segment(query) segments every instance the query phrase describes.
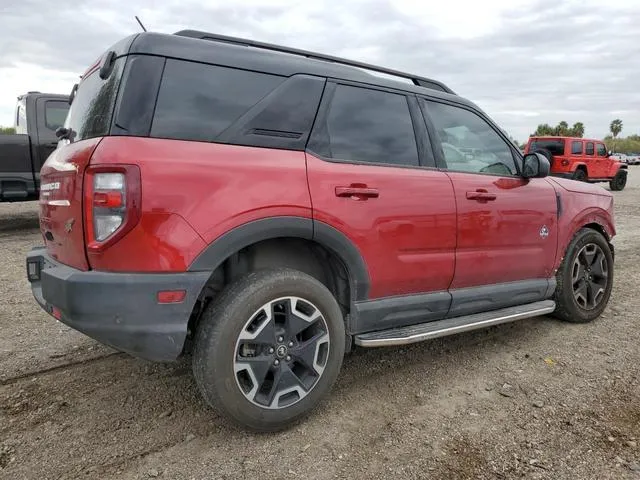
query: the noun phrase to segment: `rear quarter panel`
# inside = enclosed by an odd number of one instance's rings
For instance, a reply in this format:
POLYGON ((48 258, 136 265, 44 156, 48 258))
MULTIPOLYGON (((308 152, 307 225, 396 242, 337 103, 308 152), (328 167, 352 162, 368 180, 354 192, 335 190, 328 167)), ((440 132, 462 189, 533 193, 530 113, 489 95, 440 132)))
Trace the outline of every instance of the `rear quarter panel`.
POLYGON ((124 271, 184 271, 205 247, 225 232, 250 221, 273 216, 294 216, 311 218, 311 202, 306 177, 305 153, 290 151, 164 139, 125 137, 107 137, 101 142, 92 159, 92 164, 136 164, 141 169, 142 215, 139 224, 121 240, 103 252, 89 255, 92 267, 101 270, 124 271))

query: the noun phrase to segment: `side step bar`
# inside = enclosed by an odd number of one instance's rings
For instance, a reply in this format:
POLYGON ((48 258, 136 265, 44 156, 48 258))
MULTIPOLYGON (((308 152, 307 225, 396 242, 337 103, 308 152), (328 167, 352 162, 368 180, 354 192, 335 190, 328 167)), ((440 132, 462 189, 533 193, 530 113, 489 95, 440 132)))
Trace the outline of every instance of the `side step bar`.
POLYGON ((354 339, 356 345, 363 347, 376 347, 402 345, 414 343, 505 323, 547 314, 555 311, 556 303, 552 300, 545 300, 528 304, 476 314, 457 317, 403 327, 356 335, 354 339))

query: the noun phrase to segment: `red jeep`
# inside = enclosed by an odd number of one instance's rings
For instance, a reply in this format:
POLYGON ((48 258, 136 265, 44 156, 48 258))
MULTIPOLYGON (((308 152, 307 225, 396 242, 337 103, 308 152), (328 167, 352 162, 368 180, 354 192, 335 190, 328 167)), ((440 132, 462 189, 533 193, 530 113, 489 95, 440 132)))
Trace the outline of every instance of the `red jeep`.
POLYGON ((329 56, 190 30, 171 35, 144 33, 125 38, 106 52, 84 75, 72 92, 69 116, 58 132, 60 143, 41 171, 40 221, 44 245, 27 254, 27 273, 36 301, 56 319, 116 349, 154 361, 171 361, 189 352, 197 384, 208 403, 233 420, 254 430, 278 430, 307 415, 329 391, 338 376, 345 352, 355 345, 367 348, 410 343, 550 313, 569 322, 587 322, 597 318, 608 304, 613 282, 613 200, 610 193, 594 185, 549 177, 548 158, 536 153, 524 156, 484 112, 437 81, 329 56), (389 79, 392 74, 412 82, 389 79))
POLYGON ((627 165, 616 159, 611 158, 603 141, 599 140, 570 137, 530 137, 524 153, 538 152, 546 156, 551 164, 551 175, 592 183, 601 182, 608 182, 612 191, 620 191, 625 187, 627 178, 627 165))

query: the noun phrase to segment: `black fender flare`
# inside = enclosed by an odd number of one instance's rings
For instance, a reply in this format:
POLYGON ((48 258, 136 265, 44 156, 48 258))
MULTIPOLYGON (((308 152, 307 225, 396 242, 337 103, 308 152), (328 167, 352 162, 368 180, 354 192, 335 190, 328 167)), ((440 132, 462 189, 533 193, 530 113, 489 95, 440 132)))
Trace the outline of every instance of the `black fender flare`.
POLYGON ((189 266, 188 271, 199 272, 206 271, 213 272, 228 258, 233 254, 244 248, 261 241, 279 238, 300 238, 314 241, 335 253, 337 257, 341 259, 349 274, 352 302, 367 300, 370 283, 367 267, 360 252, 354 244, 344 233, 325 223, 309 218, 293 216, 281 216, 260 219, 246 223, 232 229, 216 239, 201 252, 189 266))

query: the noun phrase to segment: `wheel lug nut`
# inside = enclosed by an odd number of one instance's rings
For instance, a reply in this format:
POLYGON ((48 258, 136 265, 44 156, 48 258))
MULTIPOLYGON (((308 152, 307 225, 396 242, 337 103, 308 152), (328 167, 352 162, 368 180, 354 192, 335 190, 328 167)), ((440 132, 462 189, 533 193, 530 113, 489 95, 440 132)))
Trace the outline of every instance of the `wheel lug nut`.
POLYGON ((279 365, 280 361, 277 359, 275 360, 274 361, 274 365, 277 365, 275 366, 279 365))
POLYGON ((270 354, 274 353, 274 351, 275 351, 273 347, 270 347, 272 348, 268 348, 270 349, 268 350, 270 354))
POLYGON ((294 344, 293 341, 290 341, 288 344, 289 347, 293 347, 294 344))
POLYGON ((279 336, 277 340, 279 342, 281 342, 285 339, 281 336, 279 336))
POLYGON ((287 355, 286 357, 286 361, 290 361, 291 360, 291 356, 287 355))

